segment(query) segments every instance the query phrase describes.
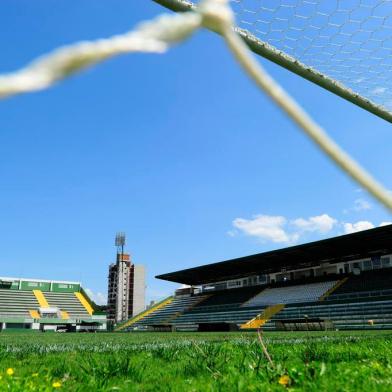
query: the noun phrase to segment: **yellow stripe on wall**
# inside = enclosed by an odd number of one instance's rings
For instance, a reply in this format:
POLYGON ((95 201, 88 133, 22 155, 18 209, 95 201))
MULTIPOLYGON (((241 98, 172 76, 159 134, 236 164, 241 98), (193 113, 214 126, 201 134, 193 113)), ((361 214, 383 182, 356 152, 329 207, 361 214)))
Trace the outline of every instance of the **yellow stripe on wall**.
POLYGON ((80 302, 84 307, 91 317, 94 311, 90 304, 89 303, 86 299, 82 294, 83 293, 78 292, 74 292, 75 296, 77 297, 80 302))
POLYGON ((348 280, 348 277, 346 277, 341 280, 340 280, 332 287, 323 294, 319 299, 319 301, 323 301, 335 291, 343 284, 348 280))
POLYGON ((128 320, 124 323, 119 325, 115 328, 115 331, 120 331, 128 327, 147 316, 148 315, 166 306, 172 302, 173 301, 173 297, 171 296, 149 308, 134 317, 128 320))
POLYGON ((49 304, 46 299, 42 291, 40 290, 33 290, 33 292, 41 308, 48 308, 50 307, 49 304))
POLYGON ((69 314, 65 311, 61 311, 61 315, 62 319, 66 320, 69 319, 69 314))
POLYGON ((273 316, 277 313, 284 309, 285 305, 283 304, 277 304, 269 306, 267 308, 263 310, 263 312, 258 315, 257 316, 246 323, 241 325, 240 328, 243 329, 256 329, 260 328, 273 316))
POLYGON ((40 316, 37 310, 29 310, 29 312, 32 318, 35 319, 39 319, 40 317, 40 316))

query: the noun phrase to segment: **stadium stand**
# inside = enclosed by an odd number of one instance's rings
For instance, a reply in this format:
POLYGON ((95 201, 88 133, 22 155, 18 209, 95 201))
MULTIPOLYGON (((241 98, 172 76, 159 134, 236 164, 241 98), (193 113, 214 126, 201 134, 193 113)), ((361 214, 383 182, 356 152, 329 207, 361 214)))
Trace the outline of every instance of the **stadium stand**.
POLYGON ((182 296, 173 299, 173 300, 167 303, 164 307, 160 308, 153 312, 148 314, 130 327, 132 329, 142 329, 145 327, 151 327, 155 328, 170 325, 174 320, 177 317, 184 312, 190 309, 198 303, 204 300, 208 296, 182 296))
POLYGON ((195 308, 201 307, 212 306, 224 305, 231 304, 237 304, 239 305, 246 301, 250 298, 258 294, 263 288, 252 286, 254 287, 234 288, 234 289, 215 292, 207 298, 196 305, 195 308))
POLYGON ((203 325, 208 329, 212 329, 212 324, 220 324, 225 323, 239 326, 245 324, 259 315, 264 324, 266 316, 262 314, 270 305, 274 305, 302 301, 317 301, 328 289, 336 284, 336 280, 327 282, 315 283, 308 285, 296 285, 287 287, 275 288, 267 288, 263 290, 259 287, 249 287, 242 289, 235 289, 213 294, 199 305, 190 310, 186 311, 172 322, 177 330, 197 330, 199 325, 203 325), (254 296, 248 299, 251 294, 255 294, 254 296), (225 301, 225 293, 227 297, 227 301, 225 301))
POLYGON ((135 328, 139 328, 135 326, 137 322, 143 318, 147 317, 150 313, 157 312, 159 309, 164 307, 173 301, 173 297, 171 296, 159 302, 152 305, 145 310, 131 318, 122 323, 118 324, 114 329, 115 332, 127 330, 132 330, 135 328))
POLYGON ((90 313, 74 293, 66 293, 47 292, 45 295, 50 307, 56 307, 62 311, 68 313, 69 317, 75 319, 82 319, 90 317, 90 313))
POLYGON ((361 272, 361 275, 353 275, 329 297, 336 298, 343 294, 359 293, 370 292, 374 292, 378 291, 381 292, 392 289, 391 281, 392 283, 392 269, 386 268, 384 269, 368 271, 361 272))
POLYGON ((325 281, 327 282, 314 283, 277 288, 267 288, 241 306, 253 306, 266 305, 283 304, 299 302, 311 302, 319 300, 323 295, 327 291, 336 284, 336 281, 325 281))
POLYGON ((249 320, 254 318, 264 310, 264 307, 251 308, 241 309, 237 306, 229 307, 225 307, 225 305, 221 305, 218 307, 200 307, 196 312, 196 309, 186 312, 185 312, 173 321, 174 328, 178 331, 215 330, 214 324, 221 330, 230 330, 230 324, 232 326, 241 325, 249 320), (227 328, 223 327, 227 324, 227 328))
POLYGON ((262 327, 266 330, 323 329, 341 329, 392 328, 392 225, 351 234, 287 248, 161 275, 158 278, 191 286, 184 296, 185 290, 177 290, 173 299, 156 310, 152 310, 145 316, 141 315, 131 329, 157 330, 164 327, 179 331, 199 331, 253 329, 262 327))
POLYGON ((106 316, 96 311, 92 308, 90 300, 78 282, 70 282, 12 278, 2 277, 0 281, 0 330, 20 328, 45 331, 50 330, 66 330, 71 331, 94 330, 101 330, 106 329, 106 316))
POLYGON ((335 329, 361 329, 378 327, 379 328, 392 328, 392 268, 383 269, 361 272, 361 275, 351 275, 344 280, 343 284, 338 287, 332 294, 327 297, 323 303, 317 304, 301 303, 303 304, 292 304, 287 307, 275 317, 271 318, 270 322, 265 325, 264 329, 276 329, 276 324, 282 329, 297 329, 298 320, 306 320, 306 318, 321 320, 329 320, 335 329))
POLYGON ((274 304, 276 305, 271 305, 264 309, 262 313, 258 314, 257 316, 245 323, 241 324, 241 329, 255 329, 263 327, 268 321, 269 319, 282 310, 285 306, 284 304, 274 304))
POLYGON ((0 317, 15 318, 27 318, 31 319, 30 311, 38 309, 39 305, 38 301, 32 291, 19 291, 19 292, 8 290, 0 289, 0 317))
POLYGON ((298 306, 292 306, 286 307, 279 313, 268 321, 263 329, 299 329, 300 324, 306 324, 306 320, 317 320, 320 324, 320 329, 324 329, 321 323, 326 320, 330 322, 334 329, 359 329, 372 328, 377 325, 380 328, 392 328, 392 300, 386 301, 377 301, 351 302, 314 304, 315 305, 305 304, 298 306))

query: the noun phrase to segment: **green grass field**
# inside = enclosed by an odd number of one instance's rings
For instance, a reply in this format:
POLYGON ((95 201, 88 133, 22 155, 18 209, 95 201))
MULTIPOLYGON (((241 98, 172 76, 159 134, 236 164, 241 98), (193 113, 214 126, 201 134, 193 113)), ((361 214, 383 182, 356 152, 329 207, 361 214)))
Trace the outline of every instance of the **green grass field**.
POLYGON ((51 391, 55 390, 76 391, 280 391, 288 390, 325 391, 392 391, 392 332, 365 332, 266 333, 264 339, 274 363, 269 364, 254 333, 186 333, 80 334, 0 333, 0 391, 51 391))

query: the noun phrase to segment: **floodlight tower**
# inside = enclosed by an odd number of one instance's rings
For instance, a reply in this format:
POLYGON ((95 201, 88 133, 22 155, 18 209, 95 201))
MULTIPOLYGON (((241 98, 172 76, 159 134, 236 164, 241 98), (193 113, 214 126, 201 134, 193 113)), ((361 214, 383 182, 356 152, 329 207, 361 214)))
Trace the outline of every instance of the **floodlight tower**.
POLYGON ((117 264, 119 264, 119 260, 124 261, 124 248, 126 240, 126 237, 124 232, 119 232, 116 234, 115 241, 115 245, 117 248, 117 264), (121 255, 121 258, 118 256, 121 255))
POLYGON ((108 286, 108 318, 112 323, 117 324, 126 320, 130 317, 141 312, 145 309, 145 273, 144 266, 140 265, 134 265, 129 254, 123 252, 126 242, 126 237, 124 232, 118 232, 115 237, 116 255, 116 262, 109 265, 108 286))

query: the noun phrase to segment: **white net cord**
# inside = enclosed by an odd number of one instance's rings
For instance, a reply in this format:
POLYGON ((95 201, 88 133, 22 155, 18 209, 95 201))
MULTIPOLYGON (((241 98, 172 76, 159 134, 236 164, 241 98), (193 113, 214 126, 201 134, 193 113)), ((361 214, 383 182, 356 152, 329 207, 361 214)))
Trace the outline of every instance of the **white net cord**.
POLYGON ((201 16, 195 12, 182 15, 163 15, 154 20, 141 24, 134 30, 124 34, 94 41, 86 41, 63 47, 37 59, 20 70, 9 74, 0 75, 0 98, 6 98, 18 94, 42 90, 67 77, 88 67, 120 54, 135 52, 144 52, 161 53, 167 50, 169 46, 186 38, 201 25, 201 16))

